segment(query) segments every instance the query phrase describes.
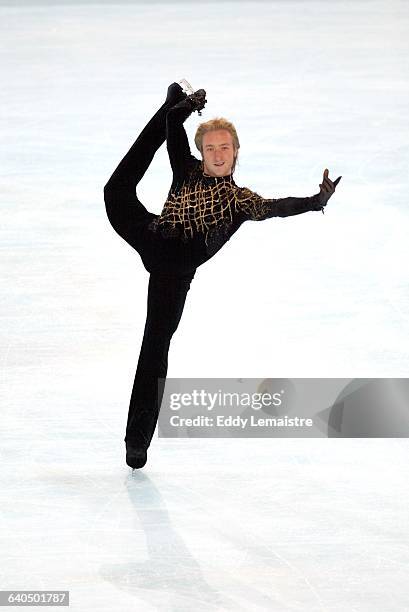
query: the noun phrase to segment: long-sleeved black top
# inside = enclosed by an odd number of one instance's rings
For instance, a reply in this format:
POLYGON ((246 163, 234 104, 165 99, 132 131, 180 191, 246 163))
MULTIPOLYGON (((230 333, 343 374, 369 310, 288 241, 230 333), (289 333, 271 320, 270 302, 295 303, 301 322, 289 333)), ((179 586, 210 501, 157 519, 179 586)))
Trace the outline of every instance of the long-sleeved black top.
POLYGON ((276 216, 283 217, 323 209, 319 194, 309 197, 289 197, 277 199, 266 199, 245 187, 238 187, 231 176, 215 177, 204 174, 203 162, 192 156, 183 124, 192 111, 185 99, 172 107, 163 106, 153 118, 115 170, 104 189, 106 208, 109 220, 118 234, 139 252, 146 269, 150 272, 181 276, 194 274, 196 268, 212 257, 231 237, 246 220, 262 220, 276 216), (141 204, 135 194, 136 185, 145 171, 157 147, 164 141, 165 118, 167 147, 173 174, 172 185, 160 216, 149 212, 141 204), (144 139, 148 139, 149 145, 144 153, 144 139), (141 160, 141 154, 147 157, 141 160))
POLYGON ((245 220, 262 220, 273 217, 286 217, 306 212, 324 210, 318 194, 310 197, 288 197, 276 199, 265 199, 256 193, 245 187, 238 187, 232 176, 214 177, 205 174, 203 170, 203 162, 192 156, 183 123, 192 112, 183 100, 167 112, 167 147, 173 174, 173 181, 166 201, 160 216, 153 219, 149 226, 150 230, 159 235, 171 245, 178 245, 178 252, 183 245, 197 267, 214 255, 231 237, 245 220))

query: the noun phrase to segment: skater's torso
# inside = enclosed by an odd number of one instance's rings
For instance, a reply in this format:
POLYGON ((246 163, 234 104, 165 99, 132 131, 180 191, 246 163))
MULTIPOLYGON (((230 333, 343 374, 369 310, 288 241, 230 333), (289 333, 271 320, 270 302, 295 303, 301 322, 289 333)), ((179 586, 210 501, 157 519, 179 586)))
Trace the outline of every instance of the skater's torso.
POLYGON ((197 266, 214 255, 231 237, 249 216, 249 209, 251 194, 256 198, 261 198, 246 188, 241 188, 236 185, 231 175, 224 177, 214 177, 204 174, 201 162, 192 156, 185 180, 179 185, 173 185, 160 215, 155 218, 149 225, 149 229, 164 238, 170 240, 169 246, 175 247, 181 243, 182 250, 193 250, 197 258, 197 266))
POLYGON ((173 181, 161 214, 150 221, 148 228, 151 238, 152 266, 165 270, 178 273, 189 273, 216 254, 246 220, 262 220, 276 216, 285 216, 322 208, 317 195, 305 198, 296 198, 266 199, 246 187, 237 187, 232 175, 221 177, 210 176, 203 171, 203 162, 194 157, 191 153, 183 123, 191 113, 181 102, 169 111, 167 117, 167 146, 173 173, 173 181))

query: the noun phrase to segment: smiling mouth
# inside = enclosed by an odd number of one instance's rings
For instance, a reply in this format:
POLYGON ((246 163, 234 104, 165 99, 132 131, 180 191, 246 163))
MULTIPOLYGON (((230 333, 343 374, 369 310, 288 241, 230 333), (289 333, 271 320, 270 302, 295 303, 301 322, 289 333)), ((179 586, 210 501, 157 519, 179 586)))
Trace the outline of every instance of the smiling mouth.
POLYGON ((222 163, 217 163, 214 165, 219 166, 220 166, 224 165, 224 162, 220 162, 222 163))

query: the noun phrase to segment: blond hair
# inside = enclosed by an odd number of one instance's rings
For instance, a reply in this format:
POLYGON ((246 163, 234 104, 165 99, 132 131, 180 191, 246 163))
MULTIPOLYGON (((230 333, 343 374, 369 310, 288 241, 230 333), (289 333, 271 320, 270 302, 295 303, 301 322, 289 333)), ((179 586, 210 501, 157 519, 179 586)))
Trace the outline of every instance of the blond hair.
POLYGON ((194 141, 197 148, 203 157, 203 146, 202 146, 204 134, 208 132, 223 129, 228 131, 232 137, 235 154, 232 169, 232 174, 235 168, 238 152, 240 145, 236 129, 232 123, 223 117, 218 117, 198 125, 195 136, 194 141))

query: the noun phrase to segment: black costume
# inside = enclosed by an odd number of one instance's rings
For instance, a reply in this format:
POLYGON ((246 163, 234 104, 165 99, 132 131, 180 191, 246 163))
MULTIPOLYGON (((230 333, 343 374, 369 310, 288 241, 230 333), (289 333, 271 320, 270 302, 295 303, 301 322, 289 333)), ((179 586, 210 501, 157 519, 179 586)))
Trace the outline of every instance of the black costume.
POLYGON ((278 199, 264 199, 253 191, 236 186, 232 175, 221 177, 208 176, 203 171, 203 162, 192 156, 183 123, 192 112, 192 105, 179 86, 169 86, 167 100, 147 124, 129 151, 120 163, 104 188, 107 215, 116 232, 139 253, 146 269, 150 274, 145 329, 130 402, 125 440, 137 446, 147 448, 151 441, 156 425, 165 383, 158 385, 158 379, 166 379, 170 340, 179 323, 189 288, 197 267, 212 257, 230 238, 245 220, 263 220, 274 216, 284 217, 314 210, 323 210, 323 202, 319 194, 304 198, 290 197, 278 199), (165 138, 173 174, 173 181, 161 215, 149 213, 136 196, 135 189, 165 138))

